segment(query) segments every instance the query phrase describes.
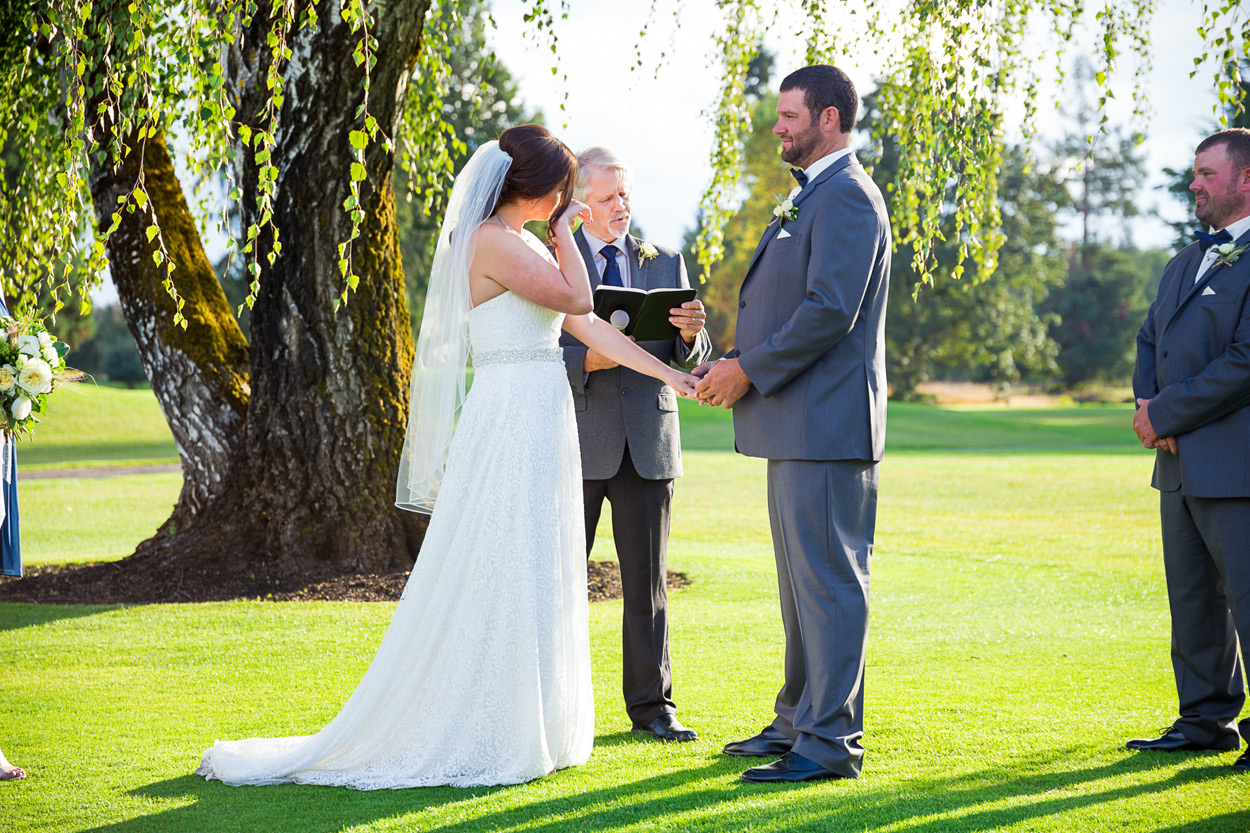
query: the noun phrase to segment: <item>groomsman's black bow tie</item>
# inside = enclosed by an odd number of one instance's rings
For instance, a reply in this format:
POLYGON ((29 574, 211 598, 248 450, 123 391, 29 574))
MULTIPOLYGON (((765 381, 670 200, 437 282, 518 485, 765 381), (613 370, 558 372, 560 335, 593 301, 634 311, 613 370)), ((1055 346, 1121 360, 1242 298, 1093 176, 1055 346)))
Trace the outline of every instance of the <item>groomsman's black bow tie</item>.
POLYGON ((1232 241, 1233 239, 1227 229, 1222 229, 1214 234, 1210 234, 1202 231, 1195 231, 1193 235, 1196 241, 1198 241, 1204 253, 1208 251, 1213 246, 1223 243, 1232 241))
POLYGON ((609 286, 623 287, 623 282, 620 270, 617 261, 617 255, 620 251, 613 245, 607 245, 600 250, 600 254, 605 258, 606 266, 602 278, 602 285, 609 286))
POLYGON ((790 171, 792 175, 799 184, 801 188, 806 185, 808 181, 808 177, 802 169, 796 168, 791 168, 790 171))

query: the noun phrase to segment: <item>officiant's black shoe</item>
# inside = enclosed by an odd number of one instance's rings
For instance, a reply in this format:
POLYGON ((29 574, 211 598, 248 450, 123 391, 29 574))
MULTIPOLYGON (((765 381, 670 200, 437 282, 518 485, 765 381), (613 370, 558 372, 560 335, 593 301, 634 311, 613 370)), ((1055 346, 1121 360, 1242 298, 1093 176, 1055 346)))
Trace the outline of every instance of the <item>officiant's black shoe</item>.
POLYGON ((1246 749, 1232 765, 1232 770, 1239 772, 1250 772, 1250 747, 1246 749))
POLYGON ((742 781, 753 783, 801 783, 822 780, 843 778, 844 776, 824 768, 815 762, 791 751, 777 761, 761 766, 746 770, 740 777, 742 781))
POLYGON ((674 714, 665 713, 645 726, 635 724, 631 730, 635 733, 651 735, 663 741, 676 742, 687 742, 696 740, 697 736, 694 731, 685 727, 679 722, 674 714))
POLYGON ((1228 751, 1238 746, 1225 747, 1205 745, 1191 740, 1184 735, 1177 727, 1173 726, 1167 728, 1160 737, 1149 739, 1135 739, 1127 741, 1126 746, 1129 750, 1140 751, 1155 751, 1166 752, 1207 750, 1228 751))
POLYGON ((779 757, 785 755, 791 750, 793 742, 772 726, 768 726, 758 734, 750 738, 740 741, 728 743, 723 749, 723 754, 750 757, 779 757))

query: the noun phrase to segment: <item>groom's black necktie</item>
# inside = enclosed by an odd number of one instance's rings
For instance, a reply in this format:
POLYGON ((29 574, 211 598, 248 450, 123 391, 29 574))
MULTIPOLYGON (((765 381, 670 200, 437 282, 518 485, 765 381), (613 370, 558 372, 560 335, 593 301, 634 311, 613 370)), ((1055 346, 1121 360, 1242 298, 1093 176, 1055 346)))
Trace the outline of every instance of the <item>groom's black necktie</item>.
POLYGON ((600 250, 600 254, 605 258, 606 265, 602 278, 602 285, 609 286, 623 287, 623 282, 620 270, 617 261, 617 255, 620 251, 613 245, 607 245, 600 250))

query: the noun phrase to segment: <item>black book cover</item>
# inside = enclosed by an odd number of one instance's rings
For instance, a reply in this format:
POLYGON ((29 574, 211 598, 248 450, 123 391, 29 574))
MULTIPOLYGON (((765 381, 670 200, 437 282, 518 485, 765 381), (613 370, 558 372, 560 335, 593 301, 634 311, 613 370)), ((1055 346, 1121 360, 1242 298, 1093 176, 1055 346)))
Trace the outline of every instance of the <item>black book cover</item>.
POLYGON ((671 340, 677 336, 679 329, 669 322, 670 309, 680 307, 682 303, 695 299, 698 291, 693 288, 661 288, 648 291, 640 289, 610 286, 600 286, 594 290, 594 313, 611 323, 627 335, 632 335, 638 341, 671 340))

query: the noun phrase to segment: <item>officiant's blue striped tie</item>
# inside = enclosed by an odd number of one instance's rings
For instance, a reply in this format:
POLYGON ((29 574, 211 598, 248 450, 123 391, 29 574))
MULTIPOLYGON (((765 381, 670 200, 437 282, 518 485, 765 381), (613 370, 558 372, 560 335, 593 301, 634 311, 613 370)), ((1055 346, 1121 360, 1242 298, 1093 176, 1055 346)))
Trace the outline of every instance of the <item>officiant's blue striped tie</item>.
POLYGON ((602 248, 600 253, 605 259, 606 265, 602 278, 602 285, 609 286, 623 287, 623 282, 620 270, 617 261, 617 255, 620 251, 613 245, 608 245, 602 248))

